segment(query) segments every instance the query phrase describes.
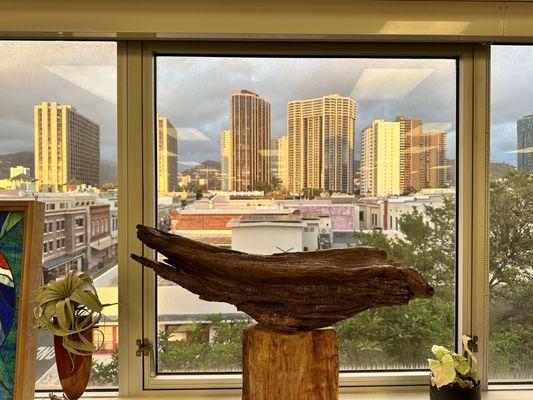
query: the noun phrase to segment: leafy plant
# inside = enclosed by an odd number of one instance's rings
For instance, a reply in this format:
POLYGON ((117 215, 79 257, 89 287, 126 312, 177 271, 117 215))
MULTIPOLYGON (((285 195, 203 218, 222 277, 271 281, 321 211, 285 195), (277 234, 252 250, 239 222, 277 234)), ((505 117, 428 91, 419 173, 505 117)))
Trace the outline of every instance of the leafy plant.
MULTIPOLYGON (((93 353, 99 350, 101 346, 94 344, 85 337, 84 333, 96 327, 102 315, 103 308, 111 304, 101 304, 91 276, 77 271, 69 271, 65 278, 52 281, 38 289, 37 299, 38 304, 34 311, 37 322, 37 328, 62 337, 64 348, 71 353, 79 355, 85 355, 93 353)), ((95 330, 103 336, 101 330, 95 330)))
POLYGON ((477 372, 470 364, 468 360, 469 355, 474 363, 478 363, 468 346, 471 338, 465 335, 462 336, 464 351, 463 356, 453 352, 442 346, 433 345, 431 350, 437 359, 428 359, 429 367, 432 373, 431 384, 439 388, 448 385, 455 385, 461 388, 466 389, 475 387, 478 383, 477 376, 477 372))

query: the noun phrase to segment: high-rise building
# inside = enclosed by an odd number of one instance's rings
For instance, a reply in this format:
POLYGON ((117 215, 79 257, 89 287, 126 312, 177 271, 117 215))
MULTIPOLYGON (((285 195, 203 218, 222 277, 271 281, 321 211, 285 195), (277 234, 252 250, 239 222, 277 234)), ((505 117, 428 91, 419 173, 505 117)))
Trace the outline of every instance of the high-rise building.
POLYGON ((233 153, 232 152, 232 134, 231 130, 226 130, 222 132, 220 140, 221 144, 221 188, 223 191, 227 191, 231 190, 232 166, 233 163, 232 158, 233 153))
POLYGON ((286 135, 276 139, 277 168, 276 169, 276 179, 277 177, 279 187, 283 190, 288 190, 289 172, 289 155, 288 136, 286 135))
POLYGON ((445 132, 430 130, 424 135, 425 143, 424 153, 425 157, 425 177, 424 188, 441 188, 445 186, 448 166, 446 153, 447 145, 447 133, 445 132))
POLYGON ((158 192, 162 193, 166 193, 178 190, 177 165, 177 150, 177 131, 167 117, 158 116, 157 121, 157 143, 158 165, 158 178, 157 182, 158 192))
POLYGON ((288 136, 289 158, 289 190, 294 193, 298 193, 305 189, 315 189, 338 192, 353 193, 354 144, 355 126, 357 105, 353 99, 334 94, 318 98, 290 101, 288 105, 288 136))
POLYGON ((404 116, 397 116, 396 121, 400 123, 400 182, 401 192, 404 193, 413 191, 418 192, 425 184, 425 161, 423 125, 421 120, 417 120, 409 119, 404 116))
POLYGON ((231 96, 230 115, 232 138, 232 146, 231 189, 235 191, 247 191, 270 184, 270 141, 271 119, 271 108, 270 103, 256 94, 242 89, 240 93, 236 93, 231 96))
POLYGON ((519 171, 526 171, 533 172, 533 114, 528 116, 525 116, 517 121, 517 167, 519 171))
POLYGON ((87 185, 98 186, 100 175, 100 137, 99 126, 88 118, 77 112, 71 105, 62 105, 55 102, 44 102, 34 106, 34 137, 35 177, 37 181, 37 189, 41 191, 64 191, 68 185, 87 185))
POLYGON ((434 130, 424 133, 422 129, 423 123, 419 120, 410 120, 400 116, 393 123, 377 119, 361 133, 361 194, 368 196, 380 196, 399 195, 409 191, 417 192, 425 188, 441 188, 446 186, 447 166, 446 154, 447 144, 447 133, 434 130))
POLYGON ((380 120, 373 121, 374 138, 375 136, 374 158, 375 172, 374 195, 378 196, 397 195, 401 194, 400 172, 401 158, 400 135, 400 122, 391 122, 380 120))
POLYGON ((372 125, 363 130, 361 134, 361 161, 360 168, 361 190, 361 194, 367 196, 372 196, 375 192, 375 179, 374 175, 376 170, 374 160, 374 149, 375 145, 374 126, 372 125))

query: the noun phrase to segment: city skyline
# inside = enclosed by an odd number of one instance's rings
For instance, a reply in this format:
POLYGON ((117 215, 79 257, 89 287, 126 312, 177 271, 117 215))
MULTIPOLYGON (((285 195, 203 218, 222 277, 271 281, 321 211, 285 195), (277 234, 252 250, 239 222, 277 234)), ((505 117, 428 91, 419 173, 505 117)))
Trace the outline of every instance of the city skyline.
MULTIPOLYGON (((0 61, 0 68, 8 78, 0 81, 0 93, 9 93, 10 99, 0 111, 0 137, 2 141, 1 155, 25 151, 32 151, 33 120, 31 106, 44 100, 75 104, 78 110, 99 123, 101 130, 102 164, 116 162, 116 44, 112 42, 31 42, 11 41, 0 43, 0 52, 5 55, 0 61), (89 74, 92 79, 88 82, 83 82, 82 76, 89 74)), ((532 114, 533 104, 529 95, 533 89, 533 85, 530 81, 527 68, 516 71, 512 76, 504 72, 512 66, 526 62, 533 54, 533 49, 523 46, 493 46, 492 71, 499 78, 494 80, 491 90, 499 96, 493 96, 491 111, 491 161, 508 163, 516 166, 516 121, 526 115, 532 114)), ((158 70, 158 76, 168 81, 162 85, 164 90, 158 90, 160 107, 173 106, 169 101, 179 93, 185 101, 195 85, 194 75, 204 78, 206 84, 211 81, 215 69, 223 75, 228 73, 228 67, 218 68, 214 61, 206 62, 205 58, 198 58, 202 65, 198 68, 190 68, 200 64, 188 63, 187 68, 158 70), (172 81, 190 81, 190 84, 173 87, 172 81)), ((206 134, 206 140, 198 151, 184 150, 181 161, 192 164, 211 158, 218 153, 219 130, 213 129, 216 124, 207 117, 216 113, 207 112, 197 117, 205 119, 207 125, 195 124, 197 130, 206 134)), ((235 76, 226 82, 252 80, 256 86, 258 81, 273 82, 265 79, 275 75, 279 58, 275 59, 271 68, 263 67, 258 72, 246 65, 235 69, 235 76)), ((305 82, 312 82, 320 71, 314 59, 304 59, 307 69, 300 69, 292 87, 301 88, 305 82)), ((380 118, 390 119, 403 112, 389 104, 390 115, 376 115, 369 107, 375 101, 365 104, 359 101, 363 115, 367 114, 368 120, 380 118)), ((180 121, 179 106, 167 116, 174 121, 180 121)), ((413 117, 435 122, 440 122, 423 117, 421 108, 417 113, 405 112, 413 117)), ((273 97, 273 121, 280 110, 276 105, 278 96, 273 97)), ((453 131, 448 131, 450 139, 448 149, 454 149, 453 131)), ((276 127, 272 133, 272 138, 283 136, 287 132, 279 132, 276 127)), ((194 136, 191 132, 181 131, 179 141, 185 135, 194 136)), ((356 77, 360 72, 355 70, 348 75, 356 77)), ((437 78, 434 72, 425 80, 437 78)), ((282 83, 289 90, 286 78, 282 83)), ((290 70, 294 71, 299 68, 296 64, 290 70)), ((418 107, 432 106, 418 103, 418 107)), ((217 89, 220 84, 210 84, 217 89)), ((348 96, 350 89, 343 89, 348 96)), ((251 85, 246 85, 251 90, 255 90, 251 85)), ((259 93, 268 94, 256 88, 259 93)), ((360 128, 366 124, 361 121, 360 128)), ((185 163, 179 168, 186 168, 185 163)), ((244 63, 237 59, 239 65, 244 63)))

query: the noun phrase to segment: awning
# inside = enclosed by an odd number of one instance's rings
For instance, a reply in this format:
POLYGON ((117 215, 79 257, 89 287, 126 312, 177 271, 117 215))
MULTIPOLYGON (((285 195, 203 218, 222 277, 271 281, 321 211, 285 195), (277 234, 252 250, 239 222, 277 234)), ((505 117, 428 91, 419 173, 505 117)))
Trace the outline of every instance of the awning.
POLYGON ((90 247, 98 251, 101 251, 106 249, 118 243, 118 239, 117 238, 113 238, 110 236, 91 242, 90 243, 90 247))
POLYGON ((61 256, 45 262, 43 264, 43 269, 47 270, 48 271, 64 264, 68 262, 76 259, 81 257, 81 254, 77 255, 69 255, 61 256))

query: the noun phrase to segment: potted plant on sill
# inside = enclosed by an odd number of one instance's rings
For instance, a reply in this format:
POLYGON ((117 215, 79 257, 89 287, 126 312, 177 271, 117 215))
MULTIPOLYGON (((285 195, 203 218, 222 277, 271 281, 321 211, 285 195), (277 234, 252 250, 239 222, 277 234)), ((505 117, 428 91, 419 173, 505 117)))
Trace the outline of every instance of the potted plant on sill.
POLYGON ((469 347, 471 341, 470 337, 463 335, 462 340, 464 349, 463 356, 449 350, 442 346, 434 345, 431 350, 437 359, 428 359, 429 367, 431 371, 430 400, 481 400, 480 383, 477 376, 477 371, 469 364, 468 356, 474 364, 478 362, 469 347))
POLYGON ((58 279, 40 287, 37 294, 38 304, 34 311, 38 329, 48 331, 54 335, 54 346, 57 369, 64 396, 70 400, 76 400, 85 392, 90 376, 93 353, 99 350, 101 346, 94 343, 94 332, 98 331, 103 337, 103 333, 96 327, 102 315, 103 308, 111 304, 103 305, 100 301, 92 279, 89 275, 75 271, 71 271, 62 279, 58 279))

